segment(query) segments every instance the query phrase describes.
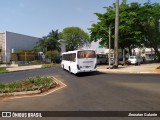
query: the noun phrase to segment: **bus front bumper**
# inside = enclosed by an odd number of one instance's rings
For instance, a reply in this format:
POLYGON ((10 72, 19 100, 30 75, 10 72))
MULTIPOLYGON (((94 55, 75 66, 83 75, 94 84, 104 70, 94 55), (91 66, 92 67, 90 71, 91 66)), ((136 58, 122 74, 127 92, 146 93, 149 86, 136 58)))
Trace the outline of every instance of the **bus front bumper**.
POLYGON ((83 70, 78 70, 77 73, 88 72, 93 72, 98 70, 95 69, 89 70, 85 70, 81 69, 83 70))

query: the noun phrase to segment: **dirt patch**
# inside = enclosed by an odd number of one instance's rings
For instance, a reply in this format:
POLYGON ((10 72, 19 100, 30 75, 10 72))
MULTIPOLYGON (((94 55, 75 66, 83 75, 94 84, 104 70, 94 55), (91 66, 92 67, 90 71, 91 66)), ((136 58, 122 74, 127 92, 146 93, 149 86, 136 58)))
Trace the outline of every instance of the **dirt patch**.
POLYGON ((156 69, 155 71, 156 73, 160 73, 160 69, 156 69))
POLYGON ((156 68, 155 72, 160 73, 160 66, 156 68))

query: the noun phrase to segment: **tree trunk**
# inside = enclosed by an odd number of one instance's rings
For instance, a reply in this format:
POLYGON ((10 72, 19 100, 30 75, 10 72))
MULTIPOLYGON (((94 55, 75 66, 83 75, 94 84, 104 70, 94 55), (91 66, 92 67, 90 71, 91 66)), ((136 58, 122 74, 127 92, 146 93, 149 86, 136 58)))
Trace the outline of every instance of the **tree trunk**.
POLYGON ((159 53, 158 48, 154 48, 155 53, 155 57, 156 55, 157 57, 156 61, 157 59, 159 63, 160 61, 160 51, 159 53))
POLYGON ((115 43, 114 48, 114 58, 115 62, 114 60, 116 69, 118 66, 118 44, 119 30, 119 0, 116 0, 116 10, 115 23, 115 41, 114 45, 115 43))
POLYGON ((129 51, 129 56, 131 56, 131 47, 128 47, 129 51))

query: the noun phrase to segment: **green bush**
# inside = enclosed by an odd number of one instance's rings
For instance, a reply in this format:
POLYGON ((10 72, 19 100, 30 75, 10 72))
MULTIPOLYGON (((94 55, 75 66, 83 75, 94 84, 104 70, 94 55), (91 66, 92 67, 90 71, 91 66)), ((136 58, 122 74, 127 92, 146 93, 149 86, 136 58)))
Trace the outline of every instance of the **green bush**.
POLYGON ((57 50, 53 50, 55 51, 47 51, 46 54, 46 58, 51 59, 51 61, 55 62, 56 60, 56 58, 58 58, 60 54, 57 50))
POLYGON ((46 68, 58 66, 61 64, 50 63, 52 64, 44 64, 43 63, 42 68, 46 68))
POLYGON ((0 83, 0 91, 2 94, 5 90, 5 84, 0 83))
POLYGON ((0 68, 0 73, 5 72, 7 72, 6 68, 0 68))
POLYGON ((42 64, 42 61, 41 61, 33 60, 35 61, 31 61, 30 60, 29 65, 37 65, 42 64))
POLYGON ((18 86, 16 82, 14 82, 12 83, 6 84, 5 87, 6 92, 14 92, 16 90, 17 86, 18 86))
POLYGON ((35 76, 37 77, 32 77, 28 78, 25 80, 14 82, 5 84, 1 83, 0 84, 0 92, 3 93, 19 92, 22 91, 32 91, 37 90, 46 91, 51 88, 56 87, 56 83, 53 79, 52 77, 45 77, 35 76))
POLYGON ((153 61, 149 61, 149 63, 160 63, 160 61, 158 60, 151 60, 153 61))

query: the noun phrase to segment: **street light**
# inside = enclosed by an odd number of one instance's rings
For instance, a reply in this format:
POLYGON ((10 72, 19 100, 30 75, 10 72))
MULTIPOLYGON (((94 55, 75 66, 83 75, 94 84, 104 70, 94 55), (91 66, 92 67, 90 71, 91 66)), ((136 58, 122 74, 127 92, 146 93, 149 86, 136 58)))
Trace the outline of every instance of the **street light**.
MULTIPOLYGON (((103 28, 105 27, 103 27, 98 24, 98 25, 109 34, 109 68, 110 70, 111 62, 110 52, 111 50, 111 28, 109 26, 109 31, 106 31, 107 30, 103 28)), ((89 22, 93 22, 95 21, 91 21, 89 22)))

